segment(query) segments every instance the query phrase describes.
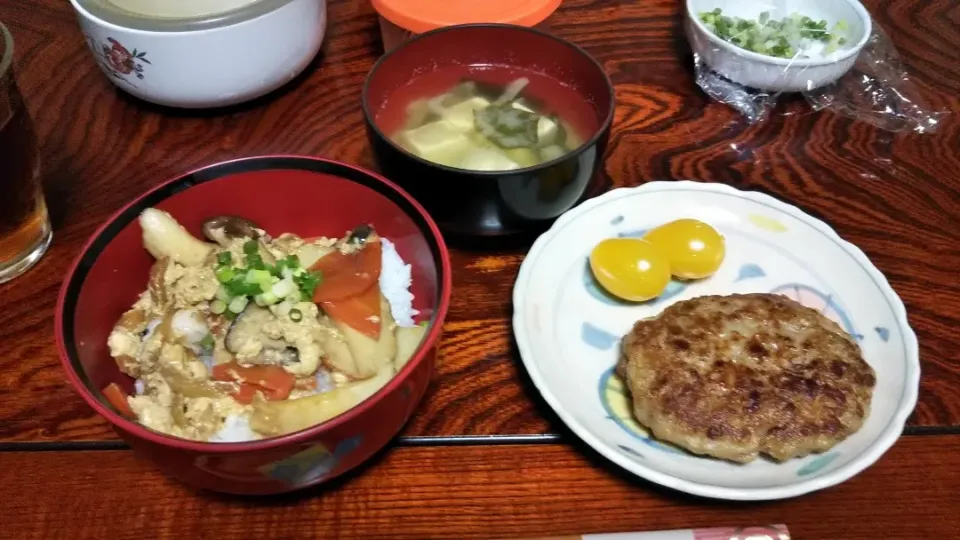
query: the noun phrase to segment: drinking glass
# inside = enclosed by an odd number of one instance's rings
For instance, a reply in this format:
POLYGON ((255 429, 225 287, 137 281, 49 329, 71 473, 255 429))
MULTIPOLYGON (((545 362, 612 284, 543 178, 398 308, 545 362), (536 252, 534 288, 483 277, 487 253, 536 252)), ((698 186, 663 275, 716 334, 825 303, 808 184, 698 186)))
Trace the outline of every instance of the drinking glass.
POLYGON ((33 126, 16 83, 13 66, 13 39, 7 28, 0 22, 0 284, 8 281, 22 274, 40 260, 51 243, 52 231, 40 182, 39 165, 36 137, 33 126))

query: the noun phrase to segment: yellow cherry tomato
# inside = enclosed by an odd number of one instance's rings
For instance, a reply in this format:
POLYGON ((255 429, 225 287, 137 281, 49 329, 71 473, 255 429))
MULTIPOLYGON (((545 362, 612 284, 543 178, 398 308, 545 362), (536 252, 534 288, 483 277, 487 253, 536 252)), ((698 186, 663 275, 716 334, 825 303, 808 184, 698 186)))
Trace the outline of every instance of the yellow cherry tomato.
POLYGON ((610 293, 625 300, 639 302, 657 297, 664 291, 670 280, 670 271, 668 261, 662 252, 651 243, 637 238, 612 238, 600 242, 592 251, 589 259, 592 272, 600 285, 610 293))
POLYGON ((694 219, 680 219, 662 225, 647 232, 643 238, 656 246, 668 259, 672 275, 680 279, 698 279, 708 277, 717 271, 725 256, 725 238, 708 224, 694 219))

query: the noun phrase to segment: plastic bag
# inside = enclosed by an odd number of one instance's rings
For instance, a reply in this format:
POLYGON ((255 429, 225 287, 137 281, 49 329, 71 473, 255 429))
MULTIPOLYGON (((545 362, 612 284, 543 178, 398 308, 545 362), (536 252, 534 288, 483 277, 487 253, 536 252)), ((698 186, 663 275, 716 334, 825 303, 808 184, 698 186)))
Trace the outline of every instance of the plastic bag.
MULTIPOLYGON (((837 50, 823 56, 833 61, 823 62, 811 52, 811 58, 802 58, 803 53, 812 49, 798 49, 791 58, 775 58, 743 49, 719 37, 701 18, 701 12, 688 14, 686 25, 687 36, 693 50, 696 84, 713 99, 725 103, 742 113, 751 124, 761 121, 772 109, 781 93, 799 90, 814 110, 828 109, 836 113, 894 132, 910 130, 920 133, 934 133, 945 112, 933 111, 921 105, 917 93, 892 44, 883 31, 860 6, 849 5, 851 24, 842 30, 853 38, 837 50), (855 55, 862 41, 862 49, 855 55)), ((794 17, 791 26, 796 36, 796 15, 786 12, 781 1, 759 6, 767 14, 754 18, 741 14, 744 19, 765 23, 771 20, 777 25, 786 17, 794 17)), ((715 16, 733 17, 745 11, 734 6, 729 12, 712 10, 715 16)), ((743 34, 735 25, 726 35, 742 39, 743 34)), ((770 45, 774 39, 761 37, 771 32, 760 28, 763 34, 754 32, 770 45)), ((813 27, 818 21, 805 20, 804 24, 813 27)), ((753 5, 747 12, 758 9, 753 5)), ((708 22, 717 20, 708 16, 708 22)))

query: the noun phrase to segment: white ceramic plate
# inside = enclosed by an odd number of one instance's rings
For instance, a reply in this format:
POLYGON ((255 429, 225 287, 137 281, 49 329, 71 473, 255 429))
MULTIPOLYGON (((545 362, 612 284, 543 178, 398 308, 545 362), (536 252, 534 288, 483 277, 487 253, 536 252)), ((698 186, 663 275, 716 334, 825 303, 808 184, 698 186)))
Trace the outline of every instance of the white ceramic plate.
POLYGON ((636 188, 619 188, 584 203, 560 217, 550 230, 538 239, 523 262, 514 290, 514 331, 524 365, 546 401, 577 435, 613 462, 643 478, 679 490, 707 497, 743 500, 777 499, 795 496, 840 483, 871 465, 896 441, 916 403, 920 373, 917 338, 909 326, 902 301, 861 250, 842 239, 824 223, 787 204, 760 193, 739 191, 725 185, 690 182, 652 182, 636 188), (827 452, 779 464, 761 459, 745 465, 696 456, 655 440, 634 421, 621 382, 610 374, 619 354, 619 339, 638 319, 654 316, 673 302, 703 295, 777 291, 830 316, 858 340, 867 361, 878 375, 870 414, 862 429, 827 452), (588 254, 598 242, 608 237, 638 235, 655 226, 687 216, 710 223, 725 236, 727 255, 719 271, 709 279, 684 285, 673 281, 661 298, 644 305, 625 305, 611 298, 595 285, 587 265, 588 254))

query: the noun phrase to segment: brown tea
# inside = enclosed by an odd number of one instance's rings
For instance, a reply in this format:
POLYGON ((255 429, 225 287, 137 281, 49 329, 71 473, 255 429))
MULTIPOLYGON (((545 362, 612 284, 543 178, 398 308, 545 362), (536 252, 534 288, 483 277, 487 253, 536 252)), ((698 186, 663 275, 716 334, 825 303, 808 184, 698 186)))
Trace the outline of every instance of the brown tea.
POLYGON ((0 282, 4 282, 10 273, 19 273, 27 259, 39 256, 49 240, 50 231, 46 208, 39 179, 39 171, 35 136, 30 119, 12 77, 8 74, 0 74, 0 144, 0 282))

